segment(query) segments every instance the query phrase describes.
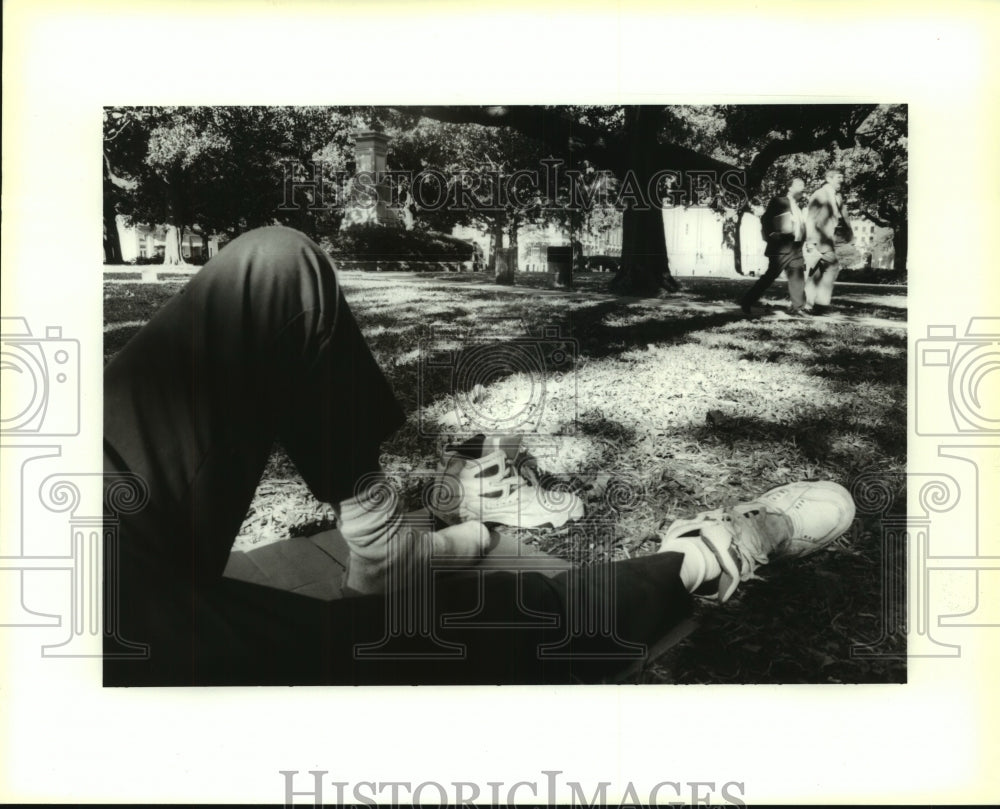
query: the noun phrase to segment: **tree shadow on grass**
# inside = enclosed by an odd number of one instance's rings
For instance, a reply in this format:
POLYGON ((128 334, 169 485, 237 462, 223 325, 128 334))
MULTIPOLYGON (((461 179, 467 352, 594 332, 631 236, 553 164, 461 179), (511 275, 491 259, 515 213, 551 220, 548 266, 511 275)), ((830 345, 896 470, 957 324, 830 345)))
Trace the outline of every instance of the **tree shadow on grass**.
POLYGON ((638 436, 635 429, 618 421, 606 418, 600 411, 591 410, 580 414, 576 426, 579 434, 614 442, 619 448, 633 444, 638 436))
MULTIPOLYGON (((385 368, 398 396, 408 410, 426 406, 455 393, 471 393, 462 387, 462 381, 491 385, 517 373, 550 373, 557 367, 551 363, 554 352, 559 351, 558 371, 571 374, 583 360, 612 358, 633 350, 658 344, 684 342, 691 333, 714 328, 741 319, 741 313, 709 313, 674 319, 645 319, 633 325, 608 326, 605 319, 629 313, 629 303, 613 300, 558 313, 527 311, 524 318, 512 317, 510 321, 517 323, 509 337, 475 336, 475 331, 463 333, 453 328, 457 317, 449 317, 437 332, 437 321, 423 324, 412 334, 375 334, 369 340, 372 349, 386 358, 385 368), (472 373, 472 366, 485 361, 488 366, 482 373, 472 373), (444 337, 444 342, 439 348, 427 337, 444 337), (505 364, 502 359, 506 354, 519 360, 505 364)), ((377 320, 365 321, 367 326, 391 323, 391 315, 381 312, 377 320)))
POLYGON ((812 328, 793 333, 764 326, 728 333, 724 339, 718 340, 712 345, 739 351, 741 360, 766 363, 794 363, 802 366, 805 373, 835 381, 849 382, 852 386, 863 382, 907 385, 907 354, 906 335, 892 330, 867 329, 851 325, 833 332, 812 328))
POLYGON ((872 351, 843 349, 820 356, 815 363, 807 368, 807 373, 830 380, 849 383, 853 387, 862 382, 896 384, 906 387, 907 367, 906 355, 895 357, 872 351))
MULTIPOLYGON (((488 335, 467 338, 467 345, 442 349, 439 356, 403 350, 420 342, 408 334, 375 335, 370 342, 378 352, 403 358, 387 364, 387 372, 408 411, 423 407, 453 393, 469 393, 455 388, 459 377, 473 378, 473 374, 451 373, 493 345, 497 357, 538 341, 538 368, 494 363, 488 379, 476 379, 486 387, 518 372, 548 373, 546 352, 562 340, 572 346, 560 370, 571 373, 582 361, 614 358, 637 349, 690 342, 742 352, 742 358, 752 362, 785 363, 799 367, 795 371, 828 379, 831 383, 851 389, 861 383, 906 385, 905 334, 856 326, 842 326, 834 330, 813 327, 806 322, 786 322, 770 325, 749 321, 738 311, 709 311, 678 317, 666 311, 662 317, 649 317, 646 310, 635 311, 629 303, 614 299, 561 311, 521 309, 509 320, 518 322, 509 338, 488 335), (428 359, 434 359, 434 370, 427 367, 428 359), (743 322, 745 326, 725 328, 743 322)), ((448 311, 451 326, 462 310, 456 308, 448 311)), ((391 323, 392 314, 380 313, 378 322, 391 323)), ((424 336, 434 324, 422 324, 424 336)))
MULTIPOLYGON (((763 446, 793 445, 805 459, 820 464, 830 463, 835 454, 835 442, 840 436, 858 432, 858 404, 817 406, 794 419, 779 422, 754 416, 719 417, 690 429, 689 436, 698 442, 719 443, 729 447, 750 442, 763 446)), ((877 425, 864 428, 863 435, 888 457, 905 461, 907 444, 905 410, 898 414, 879 405, 877 425)), ((868 460, 860 455, 852 460, 837 456, 837 465, 859 471, 867 466, 868 460)))
POLYGON ((649 318, 632 324, 619 326, 607 326, 584 317, 569 319, 574 327, 586 334, 587 356, 598 359, 614 356, 635 349, 643 349, 656 345, 684 342, 691 333, 717 328, 744 319, 743 313, 716 313, 698 314, 676 319, 664 318, 649 318))

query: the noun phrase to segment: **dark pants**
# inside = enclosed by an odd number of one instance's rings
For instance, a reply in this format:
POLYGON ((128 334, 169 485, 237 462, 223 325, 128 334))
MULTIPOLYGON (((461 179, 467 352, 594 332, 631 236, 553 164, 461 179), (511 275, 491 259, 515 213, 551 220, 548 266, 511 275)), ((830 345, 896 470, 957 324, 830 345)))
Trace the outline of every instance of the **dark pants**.
POLYGON ((280 440, 315 496, 331 503, 352 496, 357 479, 376 469, 380 442, 403 422, 403 415, 345 302, 330 260, 314 243, 296 231, 275 226, 248 233, 227 246, 148 322, 105 369, 106 537, 105 570, 105 685, 388 683, 561 683, 612 678, 689 612, 691 603, 678 578, 682 556, 672 553, 570 571, 552 578, 534 571, 439 573, 422 592, 322 601, 221 577, 274 441, 280 440), (115 487, 126 481, 142 481, 141 508, 116 496, 115 487), (149 654, 132 654, 142 644, 149 654))
POLYGON ((769 259, 768 269, 740 300, 741 307, 749 307, 757 302, 782 271, 786 272, 792 311, 801 308, 805 302, 805 270, 801 243, 788 243, 774 247, 769 259))

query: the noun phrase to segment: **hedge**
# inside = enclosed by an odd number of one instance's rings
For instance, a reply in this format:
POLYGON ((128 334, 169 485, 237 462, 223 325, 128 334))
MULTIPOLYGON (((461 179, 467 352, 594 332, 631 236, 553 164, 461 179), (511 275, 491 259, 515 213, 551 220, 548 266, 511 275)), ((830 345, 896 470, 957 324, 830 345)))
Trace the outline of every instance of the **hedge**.
POLYGON ((440 261, 444 262, 469 261, 473 258, 473 244, 445 234, 418 230, 408 230, 371 224, 356 226, 337 233, 321 241, 321 246, 334 257, 387 261, 440 261))

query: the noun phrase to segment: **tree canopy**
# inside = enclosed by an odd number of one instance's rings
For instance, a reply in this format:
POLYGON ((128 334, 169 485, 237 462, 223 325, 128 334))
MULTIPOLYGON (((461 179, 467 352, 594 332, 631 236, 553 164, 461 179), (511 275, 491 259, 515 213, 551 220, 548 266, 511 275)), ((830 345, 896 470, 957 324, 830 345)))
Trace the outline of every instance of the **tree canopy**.
POLYGON ((317 236, 337 230, 343 211, 317 190, 324 181, 336 186, 338 173, 353 171, 353 134, 362 129, 380 130, 391 137, 391 170, 422 173, 422 182, 447 186, 450 197, 470 204, 432 205, 442 189, 412 187, 395 189, 416 226, 446 232, 456 225, 471 225, 492 234, 498 247, 503 233, 515 244, 519 226, 529 222, 558 222, 571 231, 579 230, 587 213, 610 195, 623 213, 622 262, 615 284, 620 290, 648 294, 673 286, 659 209, 665 200, 678 204, 707 204, 728 209, 736 216, 784 189, 793 174, 816 183, 831 164, 846 171, 849 208, 905 235, 907 143, 906 105, 786 104, 782 105, 301 107, 117 107, 104 110, 105 232, 107 242, 109 215, 123 214, 133 221, 230 234, 273 222, 289 224, 317 236), (520 182, 530 172, 547 172, 558 162, 557 182, 543 185, 520 182))

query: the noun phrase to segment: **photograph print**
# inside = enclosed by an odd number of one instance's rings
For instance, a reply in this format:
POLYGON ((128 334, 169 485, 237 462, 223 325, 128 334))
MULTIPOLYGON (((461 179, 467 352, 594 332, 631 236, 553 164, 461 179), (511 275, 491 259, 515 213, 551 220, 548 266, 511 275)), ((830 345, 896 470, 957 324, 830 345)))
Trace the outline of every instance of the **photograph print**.
POLYGON ((104 686, 857 683, 906 682, 905 552, 893 524, 906 516, 908 106, 875 103, 549 106, 106 106, 103 111, 105 619, 104 686))

